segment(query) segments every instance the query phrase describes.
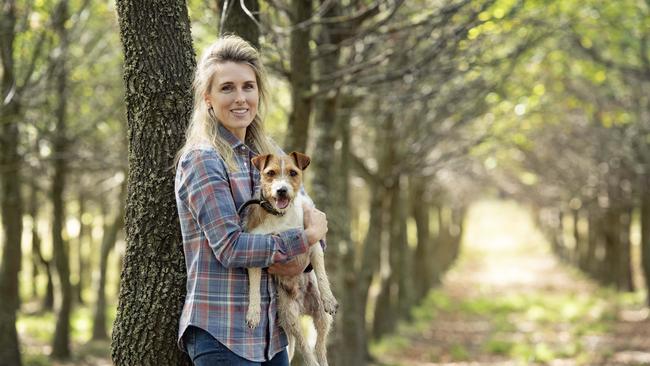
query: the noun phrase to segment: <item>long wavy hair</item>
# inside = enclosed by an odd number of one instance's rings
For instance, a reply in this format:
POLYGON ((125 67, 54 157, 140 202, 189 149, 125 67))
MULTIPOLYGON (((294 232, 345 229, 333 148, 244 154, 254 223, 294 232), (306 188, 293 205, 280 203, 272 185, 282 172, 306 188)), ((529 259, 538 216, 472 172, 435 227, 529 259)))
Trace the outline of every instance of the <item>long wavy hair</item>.
POLYGON ((228 169, 234 172, 239 170, 234 158, 234 151, 225 139, 218 132, 219 121, 214 113, 210 113, 204 96, 211 92, 214 77, 218 70, 218 65, 228 62, 242 63, 248 65, 254 70, 260 98, 258 112, 246 130, 245 142, 260 154, 269 154, 277 151, 266 135, 263 126, 263 117, 266 110, 268 94, 266 73, 259 54, 257 50, 245 40, 235 35, 227 35, 221 37, 205 49, 198 63, 193 81, 194 101, 192 116, 186 131, 186 142, 176 155, 175 164, 176 167, 182 155, 197 146, 208 144, 214 147, 225 161, 228 169))

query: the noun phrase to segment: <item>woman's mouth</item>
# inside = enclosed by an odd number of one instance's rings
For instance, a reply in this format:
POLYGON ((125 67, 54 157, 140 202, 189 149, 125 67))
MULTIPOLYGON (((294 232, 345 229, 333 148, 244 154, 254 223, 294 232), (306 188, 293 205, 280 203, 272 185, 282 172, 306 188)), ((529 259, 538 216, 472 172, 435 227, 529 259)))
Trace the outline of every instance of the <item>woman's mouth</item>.
POLYGON ((236 116, 244 116, 248 113, 249 109, 245 109, 244 108, 240 109, 231 109, 230 111, 236 116))

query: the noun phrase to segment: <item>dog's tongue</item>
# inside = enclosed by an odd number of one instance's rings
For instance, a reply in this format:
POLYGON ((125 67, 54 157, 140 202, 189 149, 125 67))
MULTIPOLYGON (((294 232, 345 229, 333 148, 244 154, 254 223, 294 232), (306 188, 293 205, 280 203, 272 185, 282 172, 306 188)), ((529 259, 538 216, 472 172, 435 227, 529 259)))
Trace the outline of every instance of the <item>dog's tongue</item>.
POLYGON ((276 199, 276 204, 279 209, 285 209, 289 204, 289 199, 285 197, 281 197, 276 199))

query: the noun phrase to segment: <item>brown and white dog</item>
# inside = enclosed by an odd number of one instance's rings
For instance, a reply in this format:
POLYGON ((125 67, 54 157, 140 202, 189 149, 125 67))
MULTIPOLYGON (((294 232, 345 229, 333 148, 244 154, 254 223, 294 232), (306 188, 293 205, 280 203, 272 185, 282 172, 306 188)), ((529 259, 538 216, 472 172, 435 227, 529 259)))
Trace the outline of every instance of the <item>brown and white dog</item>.
MULTIPOLYGON (((328 335, 338 304, 332 293, 324 264, 324 253, 319 243, 311 246, 307 253, 298 256, 294 259, 304 267, 311 263, 313 271, 295 276, 276 276, 278 285, 278 315, 280 324, 288 335, 290 341, 289 354, 293 357, 293 346, 296 341, 308 366, 327 366, 326 348, 328 335), (317 333, 315 351, 310 349, 306 338, 302 331, 300 320, 300 315, 308 315, 312 317, 317 333)), ((245 230, 250 233, 265 234, 277 233, 290 229, 303 227, 303 203, 313 204, 309 198, 300 192, 303 171, 310 163, 310 158, 302 153, 294 152, 288 155, 260 155, 251 160, 260 172, 261 180, 261 199, 258 205, 251 206, 245 224, 245 230)), ((247 310, 246 321, 249 327, 254 328, 259 324, 261 307, 260 302, 260 290, 261 268, 248 268, 249 282, 249 306, 247 310)))

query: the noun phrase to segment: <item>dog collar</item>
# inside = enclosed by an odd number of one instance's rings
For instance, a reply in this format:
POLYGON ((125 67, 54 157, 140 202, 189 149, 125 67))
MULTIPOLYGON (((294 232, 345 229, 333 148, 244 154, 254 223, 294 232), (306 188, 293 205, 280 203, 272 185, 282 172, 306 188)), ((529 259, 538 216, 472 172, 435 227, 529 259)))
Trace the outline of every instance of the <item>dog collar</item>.
POLYGON ((264 210, 273 215, 278 216, 282 216, 285 214, 282 212, 280 212, 275 209, 268 200, 264 197, 262 193, 260 192, 261 199, 256 199, 256 198, 249 200, 242 205, 238 210, 238 214, 240 218, 246 207, 252 204, 259 204, 264 210))

